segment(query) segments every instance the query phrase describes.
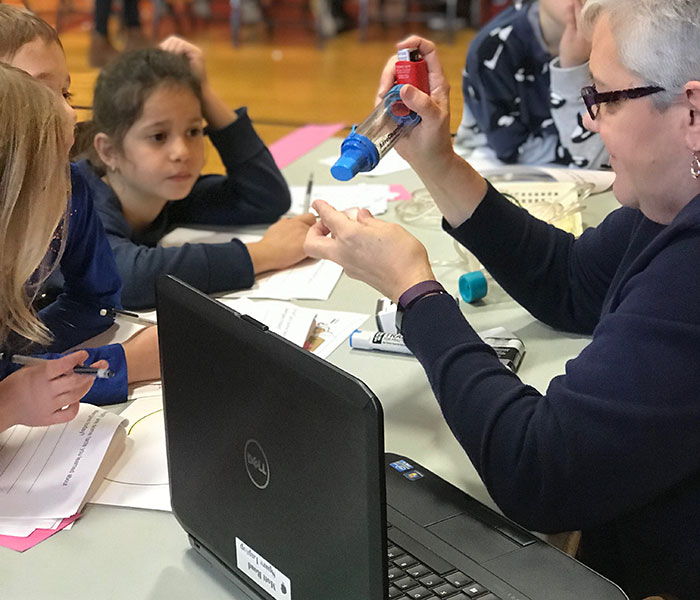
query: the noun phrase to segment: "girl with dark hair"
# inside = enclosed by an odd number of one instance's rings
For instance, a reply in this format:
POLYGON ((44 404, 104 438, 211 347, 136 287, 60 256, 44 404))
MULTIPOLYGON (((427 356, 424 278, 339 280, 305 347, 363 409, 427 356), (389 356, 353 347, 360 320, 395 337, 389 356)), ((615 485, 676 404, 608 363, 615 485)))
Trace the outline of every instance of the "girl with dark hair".
POLYGON ((123 282, 122 300, 125 307, 143 308, 155 305, 155 281, 161 273, 173 274, 207 293, 251 287, 256 273, 286 268, 305 258, 303 243, 307 229, 316 221, 311 214, 275 223, 259 242, 244 244, 236 239, 220 244, 188 244, 178 247, 161 247, 156 244, 168 231, 182 224, 226 225, 275 222, 291 205, 288 187, 267 148, 254 130, 244 107, 232 112, 210 88, 201 49, 173 36, 156 48, 126 53, 101 72, 96 83, 93 106, 93 156, 79 163, 80 170, 86 175, 113 250, 123 282), (199 175, 204 163, 203 117, 208 124, 207 131, 226 168, 227 175, 199 175))

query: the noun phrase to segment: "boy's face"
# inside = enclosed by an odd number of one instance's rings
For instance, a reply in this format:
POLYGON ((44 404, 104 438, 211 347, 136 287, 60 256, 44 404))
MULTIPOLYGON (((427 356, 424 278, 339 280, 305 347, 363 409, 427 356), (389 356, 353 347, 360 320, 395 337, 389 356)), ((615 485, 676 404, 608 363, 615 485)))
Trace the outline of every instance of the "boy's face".
POLYGON ((572 0, 539 0, 539 8, 541 13, 545 13, 549 18, 563 28, 572 10, 572 0))
POLYGON ((76 114, 70 103, 70 77, 64 53, 61 47, 56 42, 46 42, 39 37, 20 48, 11 60, 5 62, 28 73, 34 78, 42 82, 58 96, 67 115, 67 121, 70 127, 70 138, 72 141, 72 130, 77 119, 76 114))

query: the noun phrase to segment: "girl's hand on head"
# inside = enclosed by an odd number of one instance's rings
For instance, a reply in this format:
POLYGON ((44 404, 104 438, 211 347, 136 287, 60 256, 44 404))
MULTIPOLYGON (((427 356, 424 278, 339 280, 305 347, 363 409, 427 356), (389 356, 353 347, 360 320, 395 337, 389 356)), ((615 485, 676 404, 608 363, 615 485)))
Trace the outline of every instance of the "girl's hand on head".
MULTIPOLYGON (((94 376, 73 373, 73 367, 80 365, 89 357, 86 351, 79 351, 59 358, 48 360, 40 364, 23 367, 0 382, 0 431, 16 424, 35 426, 44 426, 71 421, 77 414, 80 400, 90 389, 94 381, 94 376)), ((100 361, 91 366, 102 368, 108 367, 107 361, 100 361)))
MULTIPOLYGON (((438 58, 435 43, 415 35, 407 38, 396 45, 398 49, 417 48, 427 64, 430 96, 408 84, 401 89, 401 97, 408 108, 415 111, 423 120, 395 145, 397 150, 420 173, 419 166, 428 167, 434 162, 439 169, 445 158, 453 154, 452 141, 450 131, 449 85, 438 58)), ((382 74, 375 101, 376 106, 395 83, 395 71, 396 55, 387 62, 382 74)))
POLYGON ((559 46, 559 63, 562 68, 576 67, 585 63, 590 59, 591 43, 583 34, 581 30, 581 13, 583 6, 585 0, 570 0, 568 16, 559 46))
POLYGON ((204 54, 200 48, 189 42, 176 36, 170 36, 160 43, 159 47, 163 50, 184 56, 188 59, 191 70, 203 86, 207 83, 207 78, 204 54))
POLYGON ((304 242, 310 227, 316 223, 316 217, 311 212, 290 218, 283 218, 270 226, 260 241, 246 244, 256 274, 271 270, 283 269, 292 266, 307 257, 304 247, 304 242))
POLYGON ((401 294, 416 283, 435 278, 430 265, 425 247, 414 237, 399 225, 377 219, 366 209, 358 210, 355 220, 343 212, 338 211, 322 200, 317 200, 312 204, 322 218, 309 230, 305 245, 306 254, 315 258, 327 258, 341 265, 350 277, 363 281, 394 301, 398 300, 401 294))

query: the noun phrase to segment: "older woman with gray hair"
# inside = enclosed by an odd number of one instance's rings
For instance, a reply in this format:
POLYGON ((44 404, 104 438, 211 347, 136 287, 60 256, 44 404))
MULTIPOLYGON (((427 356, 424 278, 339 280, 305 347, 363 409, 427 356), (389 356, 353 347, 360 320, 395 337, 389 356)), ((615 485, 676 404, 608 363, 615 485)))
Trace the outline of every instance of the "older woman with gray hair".
MULTIPOLYGON (((622 206, 578 239, 536 219, 504 198, 452 150, 449 128, 449 90, 433 43, 414 36, 398 45, 419 48, 428 64, 431 96, 405 85, 401 100, 423 120, 397 147, 422 179, 444 215, 444 230, 473 252, 510 295, 541 320, 555 328, 593 335, 590 343, 541 394, 507 371, 467 322, 455 302, 435 280, 424 247, 401 227, 375 219, 365 210, 352 219, 319 200, 314 205, 322 218, 307 236, 307 253, 342 263, 349 275, 361 279, 398 302, 404 339, 424 367, 447 422, 479 472, 490 493, 504 513, 530 529, 546 532, 582 529, 579 558, 620 585, 634 600, 659 593, 685 600, 700 595, 700 223, 700 4, 698 0, 588 0, 583 15, 593 39, 590 69, 594 85, 581 91, 587 110, 586 127, 601 134, 617 176, 613 191, 622 206)), ((381 78, 379 97, 394 83, 394 65, 390 60, 381 78)))

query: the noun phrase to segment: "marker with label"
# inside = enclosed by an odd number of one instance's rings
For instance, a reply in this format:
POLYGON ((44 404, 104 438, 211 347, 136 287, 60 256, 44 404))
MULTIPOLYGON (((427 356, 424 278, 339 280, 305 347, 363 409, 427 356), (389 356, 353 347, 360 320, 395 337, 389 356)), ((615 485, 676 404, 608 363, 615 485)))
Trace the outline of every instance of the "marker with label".
POLYGON ((365 331, 355 330, 350 336, 349 342, 352 348, 366 350, 374 350, 405 354, 413 354, 404 343, 402 334, 376 331, 365 331))
MULTIPOLYGON (((479 333, 484 342, 491 346, 496 353, 501 363, 513 372, 517 372, 525 353, 524 342, 501 326, 479 333)), ((376 331, 365 331, 356 330, 351 334, 349 342, 352 349, 373 350, 412 355, 412 353, 405 344, 401 334, 376 331)))
MULTIPOLYGON (((4 353, 0 353, 0 360, 6 360, 16 365, 29 366, 41 364, 50 359, 38 357, 15 354, 8 356, 4 353)), ((115 374, 114 371, 108 368, 99 368, 81 365, 73 366, 73 372, 77 374, 91 375, 97 378, 104 379, 112 378, 115 374)))
POLYGON ((525 347, 523 341, 502 327, 498 327, 479 333, 483 341, 492 347, 496 353, 502 364, 512 371, 517 372, 525 353, 525 347))

